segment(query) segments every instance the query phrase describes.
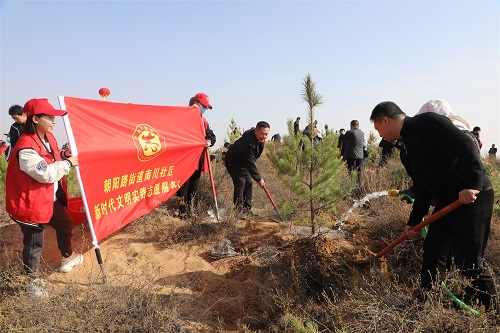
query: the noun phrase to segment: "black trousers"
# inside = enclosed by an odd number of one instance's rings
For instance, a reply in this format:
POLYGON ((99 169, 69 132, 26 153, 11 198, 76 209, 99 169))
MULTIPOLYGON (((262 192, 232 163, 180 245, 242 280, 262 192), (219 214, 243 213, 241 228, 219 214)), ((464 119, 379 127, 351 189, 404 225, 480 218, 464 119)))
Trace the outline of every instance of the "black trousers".
MULTIPOLYGON (((40 267, 40 259, 42 250, 44 243, 44 232, 47 224, 39 224, 38 227, 30 227, 20 223, 23 236, 23 265, 24 263, 26 273, 34 273, 38 271, 40 267)), ((48 224, 56 230, 56 236, 58 247, 62 256, 67 257, 72 254, 72 247, 71 242, 73 225, 73 221, 66 208, 57 200, 54 202, 53 215, 48 224)))
POLYGON ((357 181, 358 187, 361 183, 361 177, 362 165, 363 159, 355 158, 346 158, 347 166, 349 173, 353 173, 351 172, 356 171, 358 172, 357 179, 357 181))
POLYGON ((197 169, 191 176, 181 187, 177 192, 177 196, 183 198, 183 202, 179 206, 179 212, 184 213, 188 210, 190 210, 191 204, 196 195, 198 190, 201 173, 201 169, 197 169))
POLYGON ((249 173, 247 169, 239 167, 232 167, 225 165, 232 179, 234 187, 233 202, 237 210, 251 210, 252 204, 252 190, 253 180, 249 173))
MULTIPOLYGON (((466 289, 463 301, 470 302, 474 297, 487 307, 490 307, 491 296, 496 294, 496 288, 490 272, 484 261, 484 254, 490 230, 490 226, 493 209, 494 193, 492 189, 478 193, 475 203, 463 205, 429 225, 429 232, 424 242, 421 275, 421 284, 423 288, 429 289, 436 280, 437 272, 443 272, 447 266, 446 258, 452 249, 456 267, 460 270, 461 274, 469 279, 471 283, 466 289)), ((434 212, 438 211, 458 198, 458 194, 438 198, 434 212)))

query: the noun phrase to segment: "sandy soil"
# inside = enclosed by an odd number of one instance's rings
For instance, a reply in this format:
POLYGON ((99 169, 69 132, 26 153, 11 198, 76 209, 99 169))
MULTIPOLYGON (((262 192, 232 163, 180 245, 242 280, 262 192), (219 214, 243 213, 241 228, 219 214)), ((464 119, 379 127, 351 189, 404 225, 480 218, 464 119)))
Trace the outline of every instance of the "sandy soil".
MULTIPOLYGON (((84 263, 66 275, 56 271, 61 259, 57 246, 53 229, 48 228, 46 232, 42 269, 46 274, 52 293, 58 293, 69 283, 79 283, 84 287, 90 283, 103 283, 102 267, 105 273, 107 282, 119 286, 128 286, 132 282, 144 285, 158 293, 173 295, 184 300, 184 305, 180 308, 182 316, 192 322, 194 327, 201 331, 215 325, 229 331, 236 331, 240 323, 255 329, 262 328, 273 306, 272 283, 271 278, 277 274, 287 274, 286 269, 275 268, 272 275, 268 271, 269 262, 282 257, 284 253, 290 251, 289 246, 292 241, 307 237, 290 235, 289 223, 278 223, 264 218, 252 221, 239 221, 239 243, 234 245, 239 255, 215 260, 211 258, 210 252, 217 241, 179 243, 167 246, 142 233, 134 232, 134 228, 125 228, 100 242, 99 247, 104 262, 103 266, 98 265, 88 229, 85 224, 75 225, 73 241, 75 250, 84 253, 84 263)), ((372 247, 362 235, 362 222, 354 216, 345 228, 354 239, 339 239, 322 241, 316 250, 325 258, 325 266, 334 266, 339 258, 344 262, 348 260, 348 265, 358 267, 370 274, 367 258, 373 255, 368 249, 372 247)), ((12 251, 20 257, 22 246, 22 236, 18 226, 10 221, 0 222, 0 242, 3 251, 12 251)), ((306 255, 310 245, 305 242, 302 249, 298 248, 293 256, 299 261, 306 255)))

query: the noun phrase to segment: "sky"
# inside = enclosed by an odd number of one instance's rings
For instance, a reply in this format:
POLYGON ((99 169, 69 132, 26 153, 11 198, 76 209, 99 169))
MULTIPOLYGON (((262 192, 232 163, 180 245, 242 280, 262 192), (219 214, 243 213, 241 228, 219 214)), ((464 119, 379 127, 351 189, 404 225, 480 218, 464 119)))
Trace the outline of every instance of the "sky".
MULTIPOLYGON (((304 77, 310 72, 318 93, 323 96, 323 105, 314 111, 320 129, 326 124, 332 129, 349 128, 350 120, 357 119, 366 135, 375 131, 369 117, 375 105, 382 101, 392 100, 408 115, 413 115, 430 99, 446 99, 454 111, 474 126, 481 126, 482 154, 486 155, 493 142, 500 147, 500 1, 173 1, 0 1, 0 128, 3 140, 12 122, 7 109, 14 104, 22 105, 31 98, 48 98, 54 106, 58 106, 58 95, 100 100, 98 89, 106 86, 111 92, 108 100, 114 102, 159 105, 187 105, 190 98, 200 91, 208 94, 213 108, 204 114, 217 137, 216 149, 223 144, 232 117, 242 129, 248 129, 263 119, 271 124, 270 134, 287 134, 287 119, 302 118, 301 128, 306 127, 307 107, 301 96, 304 77)), ((61 119, 56 126, 55 133, 60 145, 67 142, 61 119)))

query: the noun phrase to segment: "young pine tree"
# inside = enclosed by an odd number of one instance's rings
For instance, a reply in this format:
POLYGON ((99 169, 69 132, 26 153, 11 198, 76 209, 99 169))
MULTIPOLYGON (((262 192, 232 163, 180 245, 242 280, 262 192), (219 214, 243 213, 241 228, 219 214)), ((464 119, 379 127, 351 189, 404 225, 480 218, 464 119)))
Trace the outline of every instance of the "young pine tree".
MULTIPOLYGON (((288 135, 284 136, 284 145, 281 150, 276 151, 271 148, 268 153, 271 163, 276 167, 280 177, 288 187, 298 195, 306 206, 309 213, 312 234, 315 233, 317 224, 315 219, 321 209, 330 205, 336 199, 348 193, 353 184, 343 184, 343 179, 346 179, 346 170, 341 160, 337 158, 338 154, 337 150, 338 134, 326 130, 323 138, 314 142, 307 136, 300 133, 294 136, 292 119, 288 119, 288 135)), ((309 124, 313 124, 315 108, 323 103, 322 98, 316 91, 315 84, 308 73, 304 79, 302 96, 308 107, 308 114, 309 124)), ((310 137, 314 137, 315 126, 309 125, 310 137)), ((302 206, 293 204, 295 207, 302 206)))
POLYGON ((231 117, 230 123, 228 128, 227 133, 229 139, 229 143, 234 143, 241 135, 242 134, 239 127, 238 127, 236 122, 233 117, 232 119, 231 117))

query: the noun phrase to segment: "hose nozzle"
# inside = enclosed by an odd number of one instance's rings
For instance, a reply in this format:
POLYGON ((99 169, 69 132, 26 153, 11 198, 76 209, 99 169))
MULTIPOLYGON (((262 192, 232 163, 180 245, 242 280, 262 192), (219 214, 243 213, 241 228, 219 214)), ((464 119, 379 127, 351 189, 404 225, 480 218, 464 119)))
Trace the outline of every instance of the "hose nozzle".
POLYGON ((393 197, 398 197, 400 193, 400 191, 395 189, 390 189, 392 190, 388 190, 388 196, 393 197))

